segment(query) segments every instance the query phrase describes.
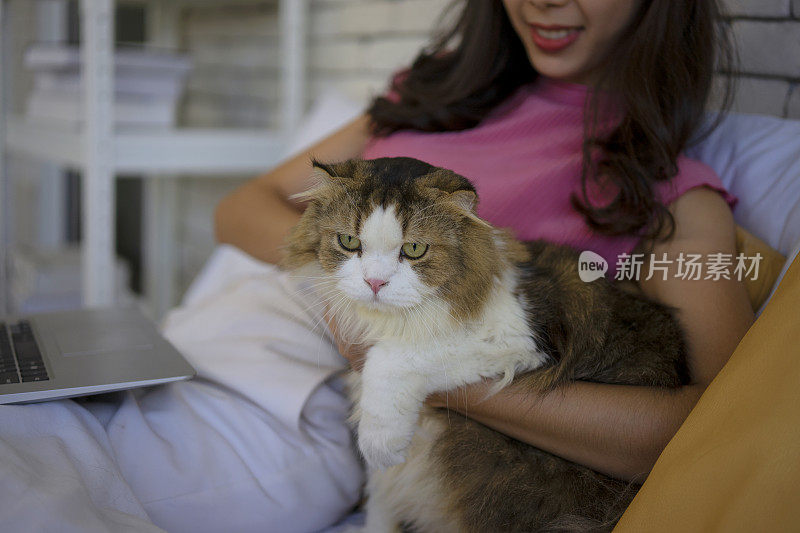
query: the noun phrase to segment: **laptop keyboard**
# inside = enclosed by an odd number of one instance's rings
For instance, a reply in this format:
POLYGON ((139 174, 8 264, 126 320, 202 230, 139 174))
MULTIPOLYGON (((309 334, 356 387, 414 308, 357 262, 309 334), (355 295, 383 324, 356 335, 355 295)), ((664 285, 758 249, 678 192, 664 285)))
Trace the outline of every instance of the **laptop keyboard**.
POLYGON ((0 322, 0 385, 23 382, 44 381, 49 379, 41 354, 37 345, 29 321, 23 320, 13 324, 9 324, 7 328, 5 323, 0 322))

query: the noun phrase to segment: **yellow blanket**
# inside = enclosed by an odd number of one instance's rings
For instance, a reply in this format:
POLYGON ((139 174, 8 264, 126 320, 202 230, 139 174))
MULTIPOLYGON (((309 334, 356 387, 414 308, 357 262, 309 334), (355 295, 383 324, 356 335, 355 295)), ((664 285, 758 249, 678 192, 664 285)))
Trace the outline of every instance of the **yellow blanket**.
POLYGON ((705 392, 683 425, 665 449, 643 487, 614 530, 618 533, 767 532, 800 532, 800 258, 795 258, 780 286, 760 317, 744 337, 727 364, 705 392))

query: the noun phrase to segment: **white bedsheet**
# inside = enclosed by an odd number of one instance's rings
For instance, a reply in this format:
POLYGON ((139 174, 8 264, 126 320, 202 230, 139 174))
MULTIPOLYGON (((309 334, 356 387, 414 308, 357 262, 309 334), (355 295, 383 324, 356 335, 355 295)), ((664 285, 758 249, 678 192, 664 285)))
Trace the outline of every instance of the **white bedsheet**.
POLYGON ((75 403, 67 400, 27 406, 0 406, 0 502, 0 521, 3 531, 15 532, 36 531, 100 531, 139 532, 162 531, 153 524, 117 468, 113 452, 103 427, 93 415, 75 403))
POLYGON ((167 317, 164 332, 199 372, 193 381, 114 394, 79 402, 68 400, 20 406, 0 406, 0 530, 5 531, 172 531, 246 531, 307 532, 321 529, 343 517, 358 499, 364 477, 345 422, 348 406, 336 380, 325 380, 345 363, 327 337, 311 332, 321 309, 306 309, 314 300, 293 293, 284 275, 272 267, 255 262, 231 247, 220 248, 182 306, 167 317))

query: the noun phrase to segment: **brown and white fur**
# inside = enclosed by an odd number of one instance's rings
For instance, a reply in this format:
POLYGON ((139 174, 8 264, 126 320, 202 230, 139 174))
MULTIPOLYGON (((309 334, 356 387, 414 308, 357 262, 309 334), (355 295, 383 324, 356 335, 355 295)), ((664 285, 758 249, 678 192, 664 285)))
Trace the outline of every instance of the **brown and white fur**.
POLYGON ((386 158, 369 161, 354 160, 333 164, 315 163, 316 185, 298 197, 310 203, 290 238, 286 267, 313 279, 346 336, 369 347, 361 373, 351 373, 351 395, 359 448, 369 468, 366 532, 399 531, 402 526, 415 531, 539 531, 610 530, 634 494, 631 486, 502 435, 464 417, 423 406, 431 393, 491 379, 497 380, 493 393, 514 381, 514 389, 531 394, 549 390, 571 379, 675 387, 686 381, 685 345, 680 331, 668 308, 616 288, 604 279, 584 284, 577 275, 577 251, 544 242, 520 243, 507 232, 492 227, 475 215, 476 193, 468 179, 410 158, 386 158), (417 260, 403 254, 405 243, 417 243, 427 249, 417 260), (345 248, 340 239, 359 243, 358 249, 345 248))

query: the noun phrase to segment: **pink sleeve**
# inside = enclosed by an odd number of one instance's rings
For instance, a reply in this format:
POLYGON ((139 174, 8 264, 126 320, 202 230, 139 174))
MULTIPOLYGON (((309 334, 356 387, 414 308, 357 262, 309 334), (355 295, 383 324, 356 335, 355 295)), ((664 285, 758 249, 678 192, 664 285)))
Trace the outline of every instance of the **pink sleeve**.
POLYGON ((681 155, 677 159, 678 173, 671 181, 661 183, 656 186, 656 193, 661 202, 667 206, 690 190, 699 187, 707 187, 720 193, 732 210, 735 206, 738 199, 727 191, 716 173, 711 167, 700 161, 681 155))

